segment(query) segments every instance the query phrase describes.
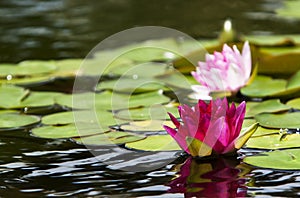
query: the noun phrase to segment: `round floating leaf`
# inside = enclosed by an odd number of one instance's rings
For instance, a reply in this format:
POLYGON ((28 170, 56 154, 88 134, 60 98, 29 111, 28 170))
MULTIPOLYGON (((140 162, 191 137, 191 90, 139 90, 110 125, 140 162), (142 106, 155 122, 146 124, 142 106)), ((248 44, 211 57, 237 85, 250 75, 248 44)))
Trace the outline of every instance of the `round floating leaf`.
POLYGON ((122 76, 122 78, 115 80, 104 81, 99 83, 97 87, 97 90, 110 90, 118 92, 135 93, 139 93, 153 91, 161 89, 164 89, 164 84, 159 81, 152 78, 140 77, 134 78, 136 77, 131 77, 131 78, 122 76))
POLYGON ((110 72, 108 73, 123 76, 128 76, 128 78, 140 78, 144 77, 149 78, 153 77, 157 75, 161 75, 165 73, 168 69, 167 68, 168 65, 165 63, 159 63, 149 62, 147 63, 133 64, 123 66, 119 66, 119 65, 113 68, 109 68, 110 70, 110 72))
POLYGON ((296 147, 300 147, 300 143, 299 145, 300 139, 300 135, 298 134, 273 134, 275 135, 271 135, 255 137, 250 138, 246 144, 246 147, 249 148, 268 149, 274 150, 275 149, 291 148, 296 147))
POLYGON ((256 115, 255 118, 260 125, 264 127, 271 128, 288 128, 293 129, 300 128, 300 112, 296 112, 292 113, 276 114, 267 114, 269 113, 260 114, 256 115))
POLYGON ((133 109, 127 109, 119 111, 115 114, 115 116, 121 119, 128 120, 160 120, 169 119, 169 117, 167 113, 168 112, 172 113, 175 117, 179 117, 178 113, 178 109, 174 107, 168 107, 160 105, 154 105, 156 106, 148 107, 133 109))
POLYGON ((44 116, 42 119, 42 123, 48 125, 64 125, 68 124, 73 123, 75 122, 73 112, 59 112, 61 113, 56 113, 44 116))
POLYGON ((74 124, 67 124, 69 125, 57 126, 44 126, 37 128, 32 129, 32 134, 35 136, 42 138, 53 138, 51 139, 66 138, 77 137, 82 136, 95 134, 104 132, 103 130, 99 128, 95 128, 89 125, 87 128, 80 128, 80 132, 79 132, 74 124))
POLYGON ((148 151, 166 151, 181 150, 181 149, 173 138, 169 135, 152 135, 154 136, 149 136, 145 139, 143 140, 130 143, 127 143, 125 146, 128 148, 139 150, 148 151))
POLYGON ((8 85, 4 85, 0 86, 0 99, 1 97, 0 104, 0 108, 14 108, 19 107, 22 100, 23 99, 24 99, 29 92, 28 90, 22 89, 24 88, 8 85))
POLYGON ((52 73, 53 72, 57 69, 56 65, 54 61, 24 61, 22 62, 21 62, 17 65, 1 64, 0 71, 0 77, 5 78, 8 80, 26 76, 39 76, 52 73))
POLYGON ((60 96, 63 94, 56 92, 30 92, 30 93, 26 99, 25 99, 20 103, 20 107, 34 107, 49 106, 54 105, 55 101, 55 98, 60 96))
POLYGON ((246 115, 246 117, 252 117, 257 114, 264 113, 273 113, 278 112, 285 111, 289 110, 290 107, 281 103, 279 99, 273 99, 271 100, 267 100, 259 103, 257 102, 247 102, 247 106, 251 105, 249 106, 251 107, 247 108, 246 115))
POLYGON ((284 6, 279 8, 279 9, 276 10, 276 12, 279 16, 283 17, 294 18, 299 19, 300 17, 299 8, 300 10, 300 2, 298 1, 284 1, 284 6))
POLYGON ((252 137, 265 136, 279 134, 280 130, 278 129, 270 129, 262 127, 258 127, 255 132, 252 136, 252 137))
POLYGON ((137 135, 132 133, 113 131, 112 131, 110 132, 104 133, 86 137, 77 138, 73 138, 74 141, 79 144, 89 145, 98 146, 105 145, 120 144, 124 144, 130 142, 132 142, 144 139, 146 137, 142 135, 137 135))
POLYGON ((300 109, 300 98, 297 98, 293 99, 287 102, 286 104, 291 107, 295 109, 300 109))
POLYGON ((144 132, 147 131, 164 131, 163 125, 167 125, 173 128, 175 128, 175 127, 172 121, 156 120, 147 120, 143 121, 137 121, 124 124, 120 126, 120 129, 126 131, 144 132))
POLYGON ((251 156, 247 156, 242 160, 246 163, 257 167, 274 169, 289 170, 299 170, 300 168, 300 149, 287 149, 285 150, 280 150, 269 152, 263 152, 257 155, 251 156))
POLYGON ((276 46, 283 46, 289 43, 295 43, 295 44, 300 42, 300 37, 297 35, 247 35, 246 37, 245 35, 245 40, 247 40, 251 43, 262 46, 269 46, 267 47, 276 46))
POLYGON ((32 76, 34 77, 17 78, 13 78, 8 80, 6 79, 0 79, 0 84, 12 84, 26 86, 28 87, 33 86, 37 86, 52 82, 52 81, 56 80, 52 77, 48 76, 32 76))
POLYGON ((165 83, 167 87, 169 86, 171 87, 190 90, 191 89, 191 85, 196 84, 200 84, 190 75, 184 75, 181 73, 177 71, 171 71, 173 72, 169 72, 163 75, 158 76, 154 77, 161 82, 165 83))
POLYGON ((31 125, 36 124, 40 122, 40 118, 36 116, 23 115, 12 113, 0 113, 0 131, 10 130, 21 129, 25 128, 31 125))
POLYGON ((242 94, 251 97, 256 97, 261 98, 274 95, 274 94, 285 91, 285 90, 287 83, 285 80, 281 79, 273 79, 269 77, 265 76, 256 76, 256 77, 253 82, 249 85, 245 87, 242 88, 241 91, 242 94))
POLYGON ((57 68, 55 62, 56 61, 42 61, 32 60, 30 61, 24 61, 20 62, 16 68, 17 72, 13 75, 20 75, 31 76, 44 74, 48 74, 54 72, 57 68))

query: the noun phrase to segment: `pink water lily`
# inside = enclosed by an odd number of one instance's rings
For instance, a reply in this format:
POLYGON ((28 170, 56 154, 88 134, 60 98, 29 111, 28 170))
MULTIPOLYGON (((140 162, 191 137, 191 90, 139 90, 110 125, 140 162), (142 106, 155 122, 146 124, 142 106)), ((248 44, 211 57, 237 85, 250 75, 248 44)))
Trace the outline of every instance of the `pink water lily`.
POLYGON ((169 115, 176 128, 176 130, 168 126, 164 126, 165 130, 174 138, 182 149, 193 156, 205 156, 215 154, 224 154, 233 152, 242 147, 254 132, 258 125, 254 125, 250 127, 242 134, 241 130, 245 113, 246 102, 242 102, 237 108, 233 102, 231 106, 229 106, 226 98, 223 99, 211 100, 209 104, 205 103, 203 100, 199 100, 197 104, 193 107, 191 107, 184 105, 178 107, 179 112, 182 122, 179 122, 170 112, 169 115))
POLYGON ((193 85, 192 89, 197 93, 196 98, 201 99, 209 99, 208 93, 218 91, 226 91, 235 92, 245 85, 248 81, 250 77, 252 64, 251 61, 251 53, 248 41, 246 41, 243 46, 242 55, 235 45, 231 48, 226 44, 224 44, 222 52, 214 52, 214 54, 206 54, 206 62, 199 62, 196 71, 191 72, 192 76, 202 85, 193 85))

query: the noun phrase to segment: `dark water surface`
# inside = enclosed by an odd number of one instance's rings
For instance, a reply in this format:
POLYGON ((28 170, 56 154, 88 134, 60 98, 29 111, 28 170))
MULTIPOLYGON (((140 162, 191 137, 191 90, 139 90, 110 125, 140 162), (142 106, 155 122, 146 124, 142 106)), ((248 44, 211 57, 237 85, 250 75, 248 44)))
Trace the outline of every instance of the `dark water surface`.
MULTIPOLYGON (((87 148, 77 145, 69 140, 47 140, 31 137, 26 130, 0 134, 0 197, 57 197, 62 196, 97 197, 183 197, 185 192, 186 196, 207 197, 224 197, 249 196, 266 197, 270 196, 281 197, 300 197, 300 173, 296 172, 255 169, 245 166, 240 167, 239 161, 227 162, 191 162, 182 156, 173 162, 158 169, 144 172, 122 171, 117 169, 118 161, 113 167, 94 158, 87 148), (186 170, 191 174, 202 171, 201 177, 195 178, 185 178, 186 170), (186 162, 181 169, 175 165, 186 162), (195 193, 200 187, 205 189, 199 193, 195 193), (171 182, 177 174, 181 176, 171 182)), ((198 0, 185 1, 179 0, 166 1, 152 0, 114 0, 98 1, 70 0, 11 0, 9 1, 0 1, 0 62, 17 62, 28 59, 57 59, 83 57, 99 42, 114 33, 137 26, 152 25, 174 28, 197 38, 213 38, 217 36, 225 19, 229 17, 233 20, 236 29, 242 34, 284 34, 299 33, 299 22, 277 17, 274 10, 282 6, 282 1, 278 0, 271 1, 267 0, 240 1, 198 0)), ((108 154, 111 148, 98 148, 99 153, 108 154)), ((120 160, 119 164, 125 163, 120 160)))

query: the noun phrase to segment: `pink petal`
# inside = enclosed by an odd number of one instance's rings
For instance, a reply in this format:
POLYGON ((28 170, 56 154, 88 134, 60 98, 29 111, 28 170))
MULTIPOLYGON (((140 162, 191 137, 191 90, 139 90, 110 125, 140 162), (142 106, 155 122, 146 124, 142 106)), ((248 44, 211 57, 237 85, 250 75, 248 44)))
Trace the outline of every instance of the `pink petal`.
POLYGON ((168 112, 168 114, 171 120, 174 124, 176 127, 177 128, 179 128, 180 124, 180 123, 172 114, 168 112))

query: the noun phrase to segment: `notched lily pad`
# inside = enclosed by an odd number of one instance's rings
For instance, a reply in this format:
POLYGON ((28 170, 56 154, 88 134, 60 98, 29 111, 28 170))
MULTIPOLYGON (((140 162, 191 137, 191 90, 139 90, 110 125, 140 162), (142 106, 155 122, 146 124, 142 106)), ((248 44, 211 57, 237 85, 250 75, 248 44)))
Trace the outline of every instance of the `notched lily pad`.
POLYGON ((148 136, 147 138, 143 140, 125 144, 125 147, 132 149, 147 151, 170 151, 181 150, 181 149, 173 138, 169 135, 154 135, 152 136, 148 136))
POLYGON ((146 120, 144 121, 139 121, 131 122, 126 124, 120 125, 120 129, 125 131, 140 132, 147 132, 151 131, 153 132, 164 131, 163 125, 167 125, 173 128, 175 128, 175 127, 172 121, 156 120, 146 120))
POLYGON ((278 150, 270 152, 263 152, 258 155, 251 156, 247 156, 242 160, 246 163, 257 167, 274 169, 287 170, 299 170, 300 168, 300 149, 287 149, 285 150, 278 150))
POLYGON ((273 150, 276 149, 282 149, 289 148, 300 147, 300 143, 299 145, 300 139, 300 135, 298 134, 274 134, 272 135, 267 135, 263 136, 255 137, 250 138, 246 144, 247 149, 248 148, 267 149, 273 150))
POLYGON ((146 136, 125 132, 112 131, 101 134, 99 134, 85 137, 77 138, 73 138, 73 139, 76 143, 81 144, 95 146, 109 145, 113 145, 118 144, 116 145, 124 144, 129 142, 133 142, 144 139, 145 137, 146 136))

